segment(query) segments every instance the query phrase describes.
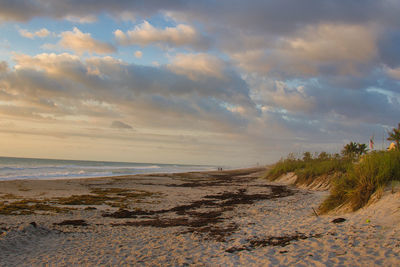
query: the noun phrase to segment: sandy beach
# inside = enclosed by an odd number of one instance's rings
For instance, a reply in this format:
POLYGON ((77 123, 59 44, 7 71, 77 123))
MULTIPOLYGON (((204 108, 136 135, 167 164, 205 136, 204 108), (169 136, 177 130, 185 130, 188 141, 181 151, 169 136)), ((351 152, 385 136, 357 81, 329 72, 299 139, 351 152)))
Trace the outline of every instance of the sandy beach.
POLYGON ((330 192, 291 186, 289 177, 273 183, 260 178, 265 172, 265 167, 240 170, 170 174, 138 175, 131 176, 87 179, 1 181, 0 186, 0 266, 81 266, 307 266, 398 266, 400 262, 400 192, 386 191, 380 200, 354 213, 343 213, 318 216, 313 212, 330 192))

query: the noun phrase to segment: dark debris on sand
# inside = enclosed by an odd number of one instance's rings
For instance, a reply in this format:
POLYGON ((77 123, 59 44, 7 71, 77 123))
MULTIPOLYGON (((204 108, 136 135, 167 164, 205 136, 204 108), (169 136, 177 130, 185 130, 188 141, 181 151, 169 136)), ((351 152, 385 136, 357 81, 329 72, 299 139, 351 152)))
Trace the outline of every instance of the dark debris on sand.
POLYGON ((277 246, 284 247, 288 245, 293 241, 304 240, 304 239, 313 238, 318 238, 322 236, 321 234, 314 234, 306 235, 302 233, 296 233, 292 235, 278 236, 271 236, 261 239, 254 239, 248 240, 248 245, 239 247, 232 247, 226 250, 226 252, 232 253, 245 250, 249 251, 257 248, 269 246, 277 246))
POLYGON ((346 219, 344 218, 334 218, 336 219, 332 220, 332 223, 338 224, 336 223, 342 223, 346 221, 346 219))
MULTIPOLYGON (((132 218, 137 220, 120 223, 112 223, 111 226, 132 226, 155 227, 165 228, 168 227, 187 227, 182 233, 193 233, 201 235, 207 238, 212 238, 220 241, 224 241, 226 237, 238 230, 238 225, 234 223, 229 223, 226 212, 231 211, 240 205, 247 205, 252 204, 258 201, 280 198, 294 195, 297 191, 281 185, 263 185, 259 187, 268 187, 271 192, 251 194, 247 192, 247 183, 257 178, 255 177, 242 177, 247 173, 214 173, 207 179, 197 180, 178 185, 165 185, 168 186, 191 187, 210 186, 227 186, 227 188, 234 188, 234 191, 228 191, 218 194, 205 195, 202 199, 194 201, 188 204, 175 206, 169 209, 157 210, 133 210, 131 211, 124 209, 109 213, 104 213, 102 217, 109 217, 118 219, 127 218, 132 218), (178 217, 170 216, 174 212, 178 217), (243 187, 238 189, 239 184, 243 187), (163 217, 164 214, 170 215, 163 217)), ((256 246, 257 244, 251 242, 251 246, 256 246)))
POLYGON ((78 226, 88 226, 88 223, 84 220, 65 220, 59 223, 54 223, 54 225, 65 226, 65 225, 78 226))
POLYGON ((190 211, 201 208, 219 208, 227 210, 226 207, 234 207, 238 205, 248 204, 252 204, 257 201, 285 197, 293 195, 295 191, 284 186, 271 185, 270 187, 272 192, 265 194, 247 194, 245 189, 240 189, 235 192, 225 192, 221 194, 211 195, 207 195, 201 200, 194 201, 190 204, 177 206, 170 209, 147 211, 139 210, 129 211, 124 209, 111 213, 104 213, 102 217, 123 218, 135 218, 139 215, 156 215, 170 212, 174 212, 178 215, 198 215, 199 213, 194 213, 190 211))
POLYGON ((182 233, 193 233, 202 235, 207 239, 213 239, 217 241, 222 242, 226 241, 226 237, 230 236, 232 233, 236 232, 239 228, 237 224, 235 223, 231 223, 227 225, 209 225, 201 227, 192 227, 187 231, 182 233))

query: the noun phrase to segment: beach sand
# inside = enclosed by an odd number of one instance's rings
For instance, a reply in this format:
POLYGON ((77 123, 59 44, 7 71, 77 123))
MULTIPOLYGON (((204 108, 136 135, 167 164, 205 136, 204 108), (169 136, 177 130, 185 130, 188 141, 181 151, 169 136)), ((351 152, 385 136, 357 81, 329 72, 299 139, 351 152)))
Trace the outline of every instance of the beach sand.
POLYGON ((400 266, 400 192, 386 192, 380 200, 354 213, 318 216, 313 213, 329 192, 296 188, 283 183, 272 183, 259 178, 265 171, 264 167, 229 171, 174 174, 161 174, 87 179, 6 181, 0 182, 0 241, 0 266, 80 266, 275 266, 400 266), (339 223, 331 222, 342 217, 339 223))

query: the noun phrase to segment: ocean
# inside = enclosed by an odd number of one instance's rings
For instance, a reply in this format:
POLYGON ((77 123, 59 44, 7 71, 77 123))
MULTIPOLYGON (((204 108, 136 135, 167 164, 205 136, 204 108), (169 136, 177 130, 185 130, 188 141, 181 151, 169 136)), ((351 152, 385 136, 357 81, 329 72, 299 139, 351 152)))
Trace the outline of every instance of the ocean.
POLYGON ((44 159, 24 158, 4 157, 0 157, 0 180, 45 179, 65 179, 78 178, 101 177, 127 175, 151 173, 168 173, 211 170, 217 169, 215 166, 193 165, 166 164, 150 163, 107 162, 105 161, 92 161, 70 160, 44 159))

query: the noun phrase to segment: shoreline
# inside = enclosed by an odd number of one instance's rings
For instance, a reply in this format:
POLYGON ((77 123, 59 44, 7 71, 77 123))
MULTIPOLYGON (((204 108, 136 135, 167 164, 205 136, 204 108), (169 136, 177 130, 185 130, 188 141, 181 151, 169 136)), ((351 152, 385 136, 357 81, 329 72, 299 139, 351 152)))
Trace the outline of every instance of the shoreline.
POLYGON ((217 166, 193 164, 177 164, 155 163, 129 162, 98 161, 78 160, 47 159, 0 157, 0 180, 42 180, 65 179, 95 178, 100 177, 111 177, 125 175, 130 175, 156 173, 171 173, 195 171, 210 171, 218 168, 217 166))
POLYGON ((0 215, 0 266, 36 266, 45 263, 62 266, 73 265, 166 265, 244 266, 305 264, 303 265, 377 265, 394 266, 399 262, 400 242, 399 212, 392 214, 385 213, 389 203, 399 206, 398 197, 385 196, 382 200, 359 212, 340 215, 345 221, 333 224, 338 215, 315 216, 312 211, 327 195, 327 191, 317 192, 271 182, 259 178, 266 168, 251 169, 203 172, 173 173, 61 180, 0 181, 0 202, 3 206, 18 203, 26 215, 0 215))
POLYGON ((206 175, 210 173, 233 173, 237 172, 246 171, 252 172, 252 170, 260 170, 261 172, 265 172, 271 167, 267 166, 254 166, 256 167, 231 168, 220 170, 216 167, 212 169, 208 170, 201 170, 170 172, 152 172, 150 171, 145 173, 127 174, 119 175, 121 174, 102 176, 78 177, 65 177, 59 178, 55 177, 49 178, 39 178, 33 179, 33 178, 5 180, 0 180, 0 184, 5 183, 12 182, 10 183, 22 181, 21 182, 49 181, 49 182, 54 181, 65 181, 84 180, 82 181, 89 180, 95 180, 100 179, 98 180, 111 179, 134 179, 135 177, 139 177, 146 176, 144 177, 160 176, 158 177, 169 176, 191 174, 206 175))

